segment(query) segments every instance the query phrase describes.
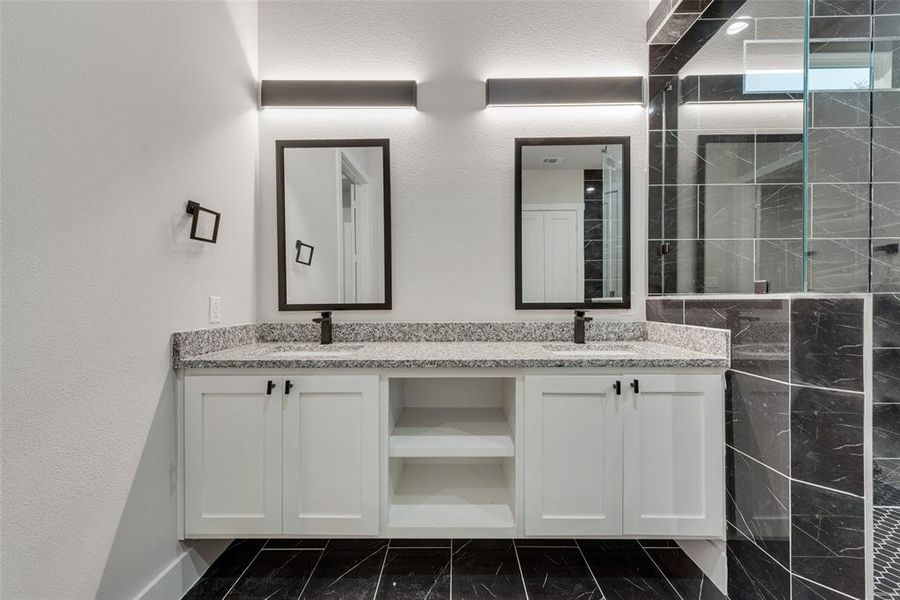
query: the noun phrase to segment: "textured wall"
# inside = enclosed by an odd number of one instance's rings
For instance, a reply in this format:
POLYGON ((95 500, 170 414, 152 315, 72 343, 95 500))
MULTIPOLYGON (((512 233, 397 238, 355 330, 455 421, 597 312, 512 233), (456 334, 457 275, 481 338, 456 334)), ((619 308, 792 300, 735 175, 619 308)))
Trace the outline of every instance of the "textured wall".
POLYGON ((260 169, 259 300, 262 319, 309 319, 309 313, 277 313, 274 144, 276 139, 386 137, 391 139, 393 282, 394 309, 390 312, 342 313, 336 318, 410 320, 559 318, 570 311, 514 311, 514 141, 515 137, 629 135, 632 139, 632 289, 635 307, 628 314, 616 310, 603 315, 635 317, 642 314, 646 183, 645 110, 639 107, 484 108, 485 77, 607 75, 637 75, 647 73, 645 30, 648 4, 626 0, 599 2, 394 2, 264 3, 260 5, 260 78, 402 78, 419 80, 419 110, 311 110, 265 109, 260 116, 260 169))
POLYGON ((245 322, 254 318, 253 234, 258 115, 255 94, 256 8, 254 3, 190 2, 27 2, 2 4, 2 220, 2 378, 3 598, 130 598, 184 551, 176 539, 174 489, 175 419, 170 332, 206 325, 207 295, 223 296, 225 323, 245 322), (189 241, 185 202, 194 198, 224 213, 216 246, 189 241))

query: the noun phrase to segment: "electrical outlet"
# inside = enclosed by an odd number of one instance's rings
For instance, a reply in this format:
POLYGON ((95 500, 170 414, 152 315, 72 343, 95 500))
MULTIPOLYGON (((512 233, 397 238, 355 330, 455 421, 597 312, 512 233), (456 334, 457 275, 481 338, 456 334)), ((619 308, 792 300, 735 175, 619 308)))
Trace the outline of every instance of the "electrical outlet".
POLYGON ((221 297, 215 296, 209 296, 208 317, 210 324, 220 323, 222 318, 222 301, 221 297))

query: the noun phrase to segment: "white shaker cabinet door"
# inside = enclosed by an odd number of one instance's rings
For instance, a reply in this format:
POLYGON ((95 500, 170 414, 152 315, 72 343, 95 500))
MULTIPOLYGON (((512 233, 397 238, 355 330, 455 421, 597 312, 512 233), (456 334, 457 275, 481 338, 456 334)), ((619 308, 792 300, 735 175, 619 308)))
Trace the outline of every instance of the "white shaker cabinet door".
POLYGON ((286 399, 283 423, 284 451, 283 462, 283 530, 285 534, 310 535, 375 535, 379 533, 379 380, 377 376, 301 376, 284 378, 292 384, 286 399))
POLYGON ((724 411, 722 375, 717 374, 674 374, 631 375, 626 379, 628 391, 625 410, 624 534, 631 535, 723 537, 724 533, 724 411), (638 381, 638 393, 634 389, 634 381, 638 381))
POLYGON ((282 399, 280 379, 262 376, 198 376, 186 378, 184 403, 185 533, 187 537, 197 536, 277 534, 281 532, 281 409, 282 399))
POLYGON ((622 416, 621 403, 613 388, 618 378, 603 376, 530 376, 525 378, 525 482, 525 534, 539 536, 622 535, 622 416))

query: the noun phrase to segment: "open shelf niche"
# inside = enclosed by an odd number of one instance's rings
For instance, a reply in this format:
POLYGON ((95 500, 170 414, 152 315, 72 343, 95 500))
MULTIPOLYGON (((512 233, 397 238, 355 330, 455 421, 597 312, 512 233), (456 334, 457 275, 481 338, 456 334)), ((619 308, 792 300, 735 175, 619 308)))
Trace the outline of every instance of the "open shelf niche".
POLYGON ((396 533, 447 535, 454 533, 497 535, 514 534, 516 525, 516 407, 515 378, 489 378, 441 377, 437 378, 392 378, 390 383, 388 463, 390 484, 387 526, 396 533))

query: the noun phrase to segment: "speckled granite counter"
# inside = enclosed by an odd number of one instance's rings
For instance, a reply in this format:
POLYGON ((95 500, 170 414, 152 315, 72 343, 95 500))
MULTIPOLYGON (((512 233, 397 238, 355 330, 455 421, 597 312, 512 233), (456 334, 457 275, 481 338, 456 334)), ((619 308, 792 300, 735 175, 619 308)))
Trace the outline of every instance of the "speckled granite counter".
POLYGON ((588 345, 571 344, 571 323, 551 322, 505 323, 435 323, 431 324, 345 323, 335 326, 335 344, 324 347, 313 342, 315 329, 302 324, 258 324, 176 333, 173 339, 174 367, 179 368, 545 368, 565 367, 670 368, 728 368, 729 331, 660 323, 592 322, 587 333, 588 345))

